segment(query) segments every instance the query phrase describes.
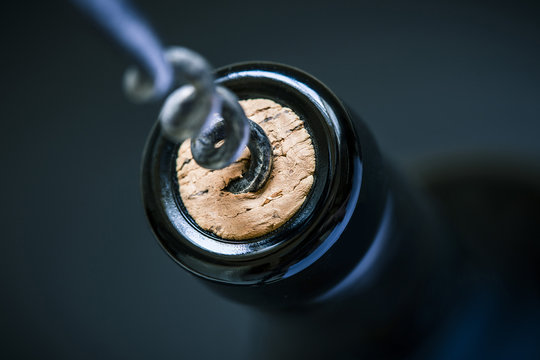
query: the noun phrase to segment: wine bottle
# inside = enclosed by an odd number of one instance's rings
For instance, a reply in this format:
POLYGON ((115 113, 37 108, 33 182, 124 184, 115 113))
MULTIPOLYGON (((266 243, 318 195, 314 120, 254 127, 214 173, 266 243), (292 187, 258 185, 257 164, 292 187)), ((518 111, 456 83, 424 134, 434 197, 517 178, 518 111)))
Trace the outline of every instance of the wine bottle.
POLYGON ((312 139, 316 157, 316 168, 313 185, 300 210, 286 223, 268 234, 245 241, 226 240, 199 227, 187 211, 180 196, 175 164, 179 145, 171 142, 164 136, 159 124, 153 128, 145 148, 142 169, 142 187, 145 210, 154 233, 164 250, 181 266, 222 295, 257 309, 260 325, 253 339, 253 355, 262 358, 392 358, 408 356, 418 352, 425 340, 443 321, 453 295, 454 249, 436 214, 427 201, 385 160, 367 127, 321 82, 300 70, 280 64, 256 62, 229 66, 216 71, 216 83, 230 89, 241 99, 268 98, 291 109, 299 115, 312 139))

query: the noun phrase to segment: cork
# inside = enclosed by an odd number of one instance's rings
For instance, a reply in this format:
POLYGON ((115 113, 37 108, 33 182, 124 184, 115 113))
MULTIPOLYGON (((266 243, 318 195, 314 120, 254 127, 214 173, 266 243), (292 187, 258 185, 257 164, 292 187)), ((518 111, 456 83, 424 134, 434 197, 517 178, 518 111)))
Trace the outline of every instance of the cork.
POLYGON ((263 236, 285 224, 302 206, 313 184, 315 168, 315 153, 311 138, 304 126, 304 121, 290 109, 268 99, 251 99, 239 101, 247 116, 261 126, 270 140, 273 150, 273 166, 268 180, 264 187, 256 192, 234 194, 224 190, 231 180, 241 177, 249 166, 249 151, 247 147, 238 160, 226 168, 218 170, 211 170, 203 168, 194 161, 191 153, 189 141, 185 141, 179 148, 176 167, 181 199, 189 214, 200 227, 224 239, 231 240, 245 240, 263 236))

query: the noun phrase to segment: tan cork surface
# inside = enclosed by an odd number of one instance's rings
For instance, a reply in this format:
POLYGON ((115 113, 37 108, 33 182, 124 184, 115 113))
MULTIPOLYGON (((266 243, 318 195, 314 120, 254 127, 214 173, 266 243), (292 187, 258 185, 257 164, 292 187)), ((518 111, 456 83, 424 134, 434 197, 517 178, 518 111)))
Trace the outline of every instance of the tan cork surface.
POLYGON ((211 170, 200 167, 192 158, 189 141, 185 141, 179 149, 177 161, 177 172, 181 198, 189 214, 201 228, 214 233, 222 238, 232 240, 243 240, 262 236, 281 226, 299 210, 311 188, 315 169, 315 154, 311 138, 304 127, 304 123, 292 110, 267 99, 251 99, 239 101, 247 116, 262 127, 268 136, 273 148, 273 166, 269 179, 263 188, 256 193, 234 194, 223 190, 231 180, 240 177, 249 164, 249 151, 247 147, 240 159, 228 167, 220 170, 211 170))

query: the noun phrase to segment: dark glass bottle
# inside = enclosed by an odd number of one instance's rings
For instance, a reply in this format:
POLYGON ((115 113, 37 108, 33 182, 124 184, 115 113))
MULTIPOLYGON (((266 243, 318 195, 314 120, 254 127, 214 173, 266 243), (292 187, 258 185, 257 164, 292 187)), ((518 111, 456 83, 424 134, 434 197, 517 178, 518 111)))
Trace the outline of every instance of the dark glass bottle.
POLYGON ((223 295, 261 310, 262 324, 253 342, 255 354, 258 358, 401 357, 417 352, 425 338, 441 323, 452 296, 453 251, 430 207, 385 161, 368 129, 340 101, 330 90, 312 76, 291 67, 270 63, 246 63, 223 68, 216 73, 217 83, 231 89, 240 99, 269 98, 293 110, 303 119, 315 145, 316 171, 312 189, 298 213, 282 227, 262 237, 242 242, 225 240, 203 230, 191 219, 180 199, 175 169, 175 161, 178 147, 163 136, 159 125, 154 126, 145 149, 142 172, 142 187, 145 208, 154 233, 165 250, 176 262, 223 295))

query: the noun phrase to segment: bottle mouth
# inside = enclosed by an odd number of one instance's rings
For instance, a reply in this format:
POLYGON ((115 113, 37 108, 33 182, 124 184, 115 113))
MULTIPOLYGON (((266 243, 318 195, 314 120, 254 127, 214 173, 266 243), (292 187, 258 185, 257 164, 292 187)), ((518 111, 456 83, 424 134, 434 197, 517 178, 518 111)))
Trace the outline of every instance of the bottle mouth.
MULTIPOLYGON (((204 230, 191 218, 180 197, 176 168, 176 161, 179 145, 172 143, 163 136, 159 123, 155 125, 148 140, 143 158, 142 181, 143 200, 151 226, 162 247, 177 263, 198 276, 220 282, 240 284, 250 284, 277 280, 297 272, 322 255, 340 235, 335 232, 336 224, 342 223, 345 214, 344 207, 354 206, 350 179, 352 168, 359 168, 349 163, 359 158, 351 153, 345 140, 348 129, 344 129, 340 118, 348 117, 339 101, 323 84, 304 72, 287 66, 273 63, 243 63, 219 69, 216 73, 216 83, 233 91, 240 100, 259 98, 270 99, 293 110, 304 122, 305 127, 311 137, 315 153, 316 164, 313 184, 303 204, 293 217, 272 232, 257 238, 242 240, 228 240, 204 230)), ((355 186, 359 189, 360 178, 355 186)))

